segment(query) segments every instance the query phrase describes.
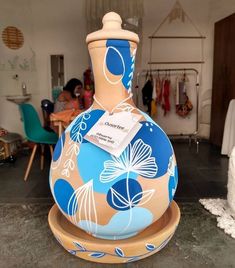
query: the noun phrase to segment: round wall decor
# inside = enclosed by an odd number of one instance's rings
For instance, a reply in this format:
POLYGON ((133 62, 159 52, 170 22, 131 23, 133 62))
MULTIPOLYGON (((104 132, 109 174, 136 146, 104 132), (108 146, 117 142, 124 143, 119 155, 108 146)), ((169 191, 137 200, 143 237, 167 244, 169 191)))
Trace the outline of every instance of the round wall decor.
POLYGON ((17 28, 13 26, 9 26, 5 28, 2 33, 2 39, 4 43, 8 48, 13 49, 18 49, 23 46, 24 41, 24 37, 22 32, 17 28))

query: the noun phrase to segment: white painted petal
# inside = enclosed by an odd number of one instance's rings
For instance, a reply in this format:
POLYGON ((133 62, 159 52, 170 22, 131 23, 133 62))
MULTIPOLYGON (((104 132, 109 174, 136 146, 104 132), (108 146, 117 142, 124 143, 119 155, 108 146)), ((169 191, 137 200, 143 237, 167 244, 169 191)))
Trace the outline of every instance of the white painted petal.
POLYGON ((80 151, 80 149, 75 143, 74 147, 74 151, 76 155, 78 155, 80 151))
POLYGON ((134 196, 131 201, 133 205, 137 205, 137 203, 140 207, 141 206, 146 203, 150 200, 155 191, 154 189, 150 190, 147 190, 139 193, 134 196))
POLYGON ((118 177, 125 173, 126 172, 122 165, 119 165, 121 164, 112 160, 108 160, 104 162, 104 170, 101 172, 100 177, 100 181, 104 183, 106 183, 114 180, 118 177))
POLYGON ((138 139, 134 144, 131 149, 130 158, 130 160, 132 167, 136 167, 135 166, 140 164, 151 156, 152 151, 151 147, 147 144, 146 144, 140 139, 138 139))
POLYGON ((157 173, 158 169, 156 162, 154 157, 150 157, 148 158, 137 165, 134 166, 132 170, 132 171, 137 173, 144 177, 151 178, 155 177, 157 173))
POLYGON ((130 205, 127 199, 125 198, 119 193, 117 191, 111 187, 111 196, 112 202, 114 206, 121 209, 125 208, 130 207, 130 205), (121 206, 116 204, 115 200, 116 199, 122 204, 121 206), (114 198, 115 196, 115 199, 114 198))

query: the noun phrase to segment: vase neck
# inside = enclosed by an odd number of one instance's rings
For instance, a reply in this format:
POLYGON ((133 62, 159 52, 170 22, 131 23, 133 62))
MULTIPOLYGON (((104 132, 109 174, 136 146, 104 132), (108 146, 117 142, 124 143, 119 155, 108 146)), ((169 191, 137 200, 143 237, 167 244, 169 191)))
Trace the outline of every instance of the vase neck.
POLYGON ((106 106, 104 106, 103 102, 96 97, 96 95, 94 95, 94 101, 96 105, 98 104, 102 109, 107 111, 111 114, 113 114, 116 110, 120 110, 121 106, 123 109, 123 104, 130 103, 131 105, 132 97, 132 93, 130 93, 129 96, 122 100, 121 100, 111 108, 106 106))
MULTIPOLYGON (((131 93, 129 93, 125 90, 119 87, 120 88, 108 87, 104 87, 101 85, 97 85, 95 88, 95 96, 99 103, 101 103, 103 107, 104 107, 108 110, 111 111, 115 106, 129 97, 131 93)), ((130 102, 130 98, 126 101, 130 102)))
POLYGON ((131 42, 127 40, 112 40, 102 40, 93 42, 88 45, 89 51, 91 58, 95 84, 95 93, 96 97, 103 105, 105 107, 110 110, 116 105, 128 97, 131 91, 131 86, 133 75, 135 58, 136 48, 137 47, 136 43, 131 42))

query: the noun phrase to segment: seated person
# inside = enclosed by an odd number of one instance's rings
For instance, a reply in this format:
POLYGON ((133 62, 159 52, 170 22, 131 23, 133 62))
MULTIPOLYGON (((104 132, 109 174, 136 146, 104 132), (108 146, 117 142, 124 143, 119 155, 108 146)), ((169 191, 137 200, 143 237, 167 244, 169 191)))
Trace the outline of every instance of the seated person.
POLYGON ((64 110, 74 109, 76 110, 83 109, 83 87, 82 83, 79 79, 73 78, 69 80, 58 97, 55 103, 54 109, 54 113, 60 112, 64 110))

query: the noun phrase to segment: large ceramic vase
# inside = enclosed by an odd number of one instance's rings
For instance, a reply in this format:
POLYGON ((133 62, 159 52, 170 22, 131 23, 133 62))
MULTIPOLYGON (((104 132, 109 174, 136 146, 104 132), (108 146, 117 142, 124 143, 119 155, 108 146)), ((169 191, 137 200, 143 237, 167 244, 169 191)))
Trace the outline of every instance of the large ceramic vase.
POLYGON ((120 15, 110 12, 103 17, 103 28, 99 31, 89 34, 86 39, 91 59, 95 82, 95 92, 96 100, 91 108, 78 116, 61 136, 55 148, 50 173, 50 185, 53 196, 58 207, 62 213, 71 223, 94 237, 111 240, 127 239, 138 234, 155 222, 162 216, 170 205, 177 187, 178 177, 175 155, 171 144, 166 134, 148 115, 137 109, 130 97, 131 91, 131 83, 133 75, 136 52, 139 39, 136 34, 122 29, 120 15), (120 113, 124 112, 141 115, 140 122, 140 129, 120 156, 115 156, 87 141, 84 137, 88 132, 104 114, 106 110, 115 113, 120 113))

